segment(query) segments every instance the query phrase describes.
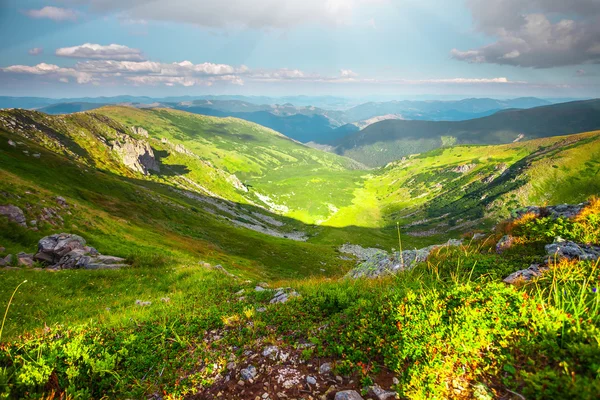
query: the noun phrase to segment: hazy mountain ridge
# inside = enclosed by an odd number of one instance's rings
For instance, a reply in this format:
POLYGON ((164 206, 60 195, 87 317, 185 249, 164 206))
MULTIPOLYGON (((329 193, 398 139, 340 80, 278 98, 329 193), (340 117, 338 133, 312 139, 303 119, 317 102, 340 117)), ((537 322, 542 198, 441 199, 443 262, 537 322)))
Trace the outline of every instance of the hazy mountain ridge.
POLYGON ((578 102, 564 103, 523 110, 510 110, 499 112, 487 117, 463 121, 428 121, 406 120, 386 120, 371 125, 359 132, 341 139, 336 144, 336 151, 371 166, 380 166, 410 154, 420 153, 454 144, 501 144, 515 141, 570 134, 600 129, 600 100, 587 100, 578 102))

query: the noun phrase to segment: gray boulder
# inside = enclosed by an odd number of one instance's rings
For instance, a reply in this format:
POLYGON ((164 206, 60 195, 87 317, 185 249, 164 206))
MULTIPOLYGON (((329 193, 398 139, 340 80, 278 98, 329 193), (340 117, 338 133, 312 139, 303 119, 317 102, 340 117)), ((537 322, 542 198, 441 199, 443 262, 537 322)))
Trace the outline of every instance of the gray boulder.
POLYGON ((575 259, 583 261, 597 261, 600 257, 600 247, 589 245, 580 244, 570 241, 566 241, 560 238, 556 238, 554 243, 544 246, 549 259, 550 260, 555 258, 560 259, 566 258, 567 259, 575 259))
POLYGON ((580 213, 582 209, 586 207, 590 203, 587 202, 574 205, 564 204, 552 206, 542 207, 534 206, 526 207, 513 211, 513 215, 515 218, 519 218, 528 213, 532 213, 538 216, 549 216, 555 219, 560 218, 572 218, 576 216, 580 213))
POLYGON ((257 370, 256 369, 253 365, 249 365, 249 366, 241 370, 240 373, 242 380, 247 381, 255 378, 257 374, 257 370))
POLYGON ((38 252, 35 254, 34 259, 50 266, 51 269, 116 269, 127 266, 123 258, 105 255, 100 254, 95 248, 86 245, 86 240, 75 234, 62 233, 44 237, 38 242, 38 252))
POLYGON ((418 263, 426 261, 432 251, 445 247, 456 247, 463 243, 459 240, 452 239, 441 245, 436 245, 430 246, 420 249, 410 250, 406 250, 401 253, 397 252, 392 254, 382 251, 374 252, 363 261, 358 264, 358 266, 347 273, 346 277, 355 278, 374 278, 396 273, 414 268, 418 263))
POLYGON ((347 391, 343 391, 336 393, 334 400, 364 400, 362 396, 357 392, 353 390, 345 390, 347 391))
POLYGON ((17 254, 17 262, 19 266, 31 267, 32 266, 34 262, 33 255, 31 254, 21 252, 17 254))
POLYGON ((549 267, 546 265, 533 264, 526 269, 517 271, 506 277, 503 281, 509 284, 517 284, 525 282, 540 276, 545 272, 549 270, 549 267))
POLYGON ((510 235, 505 235, 500 239, 496 245, 496 251, 499 255, 500 254, 512 247, 512 246, 514 242, 514 237, 510 235))
POLYGON ((6 257, 2 258, 0 258, 0 266, 6 266, 11 264, 13 256, 10 254, 9 253, 6 257))
POLYGON ((0 208, 0 214, 5 216, 10 220, 8 221, 14 222, 22 226, 26 227, 27 225, 25 216, 23 212, 19 207, 12 205, 2 205, 0 208))
POLYGON ((83 238, 74 234, 62 233, 60 234, 56 234, 44 237, 38 243, 38 251, 34 257, 37 260, 52 263, 56 263, 66 255, 74 250, 84 250, 86 242, 83 238))
POLYGON ((385 390, 379 386, 377 385, 373 385, 375 386, 370 386, 368 389, 368 395, 378 400, 384 400, 395 399, 397 394, 393 391, 385 390))

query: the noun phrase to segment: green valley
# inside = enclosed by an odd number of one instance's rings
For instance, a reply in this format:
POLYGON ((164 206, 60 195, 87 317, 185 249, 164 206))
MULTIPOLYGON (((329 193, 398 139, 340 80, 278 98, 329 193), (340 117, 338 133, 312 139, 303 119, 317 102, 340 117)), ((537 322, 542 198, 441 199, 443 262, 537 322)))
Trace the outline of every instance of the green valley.
POLYGON ((600 192, 600 131, 537 138, 508 144, 466 144, 459 141, 418 151, 418 146, 389 163, 383 156, 372 169, 351 158, 310 148, 260 125, 234 118, 209 117, 171 109, 107 106, 62 116, 18 109, 0 109, 0 281, 0 302, 8 310, 0 332, 0 397, 5 398, 44 398, 261 399, 290 398, 337 399, 340 392, 355 390, 374 400, 384 391, 392 398, 592 398, 598 391, 600 299, 596 294, 598 279, 600 192), (56 268, 44 261, 41 241, 61 233, 88 257, 113 256, 128 266, 113 269, 56 268), (528 278, 515 284, 501 282, 517 272, 528 278))

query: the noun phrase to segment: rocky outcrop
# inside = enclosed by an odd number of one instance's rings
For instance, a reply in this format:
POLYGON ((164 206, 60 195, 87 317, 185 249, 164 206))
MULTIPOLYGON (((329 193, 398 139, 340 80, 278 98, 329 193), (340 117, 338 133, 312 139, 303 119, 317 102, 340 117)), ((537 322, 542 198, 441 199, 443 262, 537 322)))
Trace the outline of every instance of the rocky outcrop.
POLYGON ((7 217, 10 221, 18 224, 22 226, 27 226, 25 216, 23 212, 19 207, 12 205, 2 205, 0 208, 0 215, 7 217))
POLYGON ((503 281, 509 284, 517 284, 529 281, 532 279, 540 276, 550 268, 547 265, 533 264, 526 269, 517 271, 506 277, 503 281))
POLYGON ((145 129, 141 127, 137 127, 134 126, 130 127, 130 128, 132 132, 133 133, 143 137, 148 138, 149 136, 148 131, 145 129))
POLYGON ((420 249, 410 250, 406 250, 401 253, 397 252, 390 254, 381 250, 374 252, 368 252, 372 254, 370 256, 365 253, 360 254, 366 257, 357 267, 348 272, 347 277, 354 278, 375 278, 396 273, 414 268, 418 263, 426 261, 431 252, 442 247, 457 246, 461 245, 462 241, 453 239, 442 245, 433 245, 420 249))
POLYGON ((578 215, 589 203, 586 202, 575 205, 564 204, 553 206, 541 207, 535 206, 525 207, 514 211, 513 215, 515 218, 519 218, 526 214, 533 214, 539 217, 549 216, 556 219, 559 218, 572 218, 578 215))
POLYGON ((597 261, 600 257, 600 247, 590 245, 580 244, 570 241, 566 241, 558 236, 553 243, 545 246, 546 252, 550 261, 556 258, 561 259, 567 259, 571 260, 574 259, 582 261, 597 261))
POLYGON ((246 192, 250 191, 249 190, 239 179, 235 174, 231 174, 233 175, 229 175, 226 179, 233 187, 239 190, 246 192))
POLYGON ((453 172, 459 173, 463 174, 468 172, 475 168, 477 166, 474 164, 463 164, 465 165, 460 165, 453 169, 453 172))
POLYGON ((513 273, 504 279, 504 282, 511 284, 517 284, 529 281, 542 275, 549 270, 551 265, 561 260, 595 261, 600 259, 600 247, 596 246, 580 244, 557 237, 553 243, 545 246, 546 255, 543 261, 539 264, 533 264, 526 269, 520 270, 513 273))
POLYGON ((123 258, 99 254, 93 247, 86 246, 86 241, 80 236, 73 234, 62 233, 45 237, 40 240, 38 244, 38 251, 33 257, 34 260, 44 263, 51 269, 116 269, 127 266, 123 258))
POLYGON ((124 164, 129 168, 145 175, 149 175, 150 171, 156 172, 160 172, 160 168, 159 163, 156 159, 152 148, 146 141, 138 140, 126 134, 117 134, 117 139, 110 142, 111 149, 117 153, 121 158, 124 164))
POLYGON ((300 295, 295 291, 290 288, 280 288, 276 290, 274 297, 270 300, 270 304, 282 303, 286 303, 289 299, 295 297, 299 297, 300 295))

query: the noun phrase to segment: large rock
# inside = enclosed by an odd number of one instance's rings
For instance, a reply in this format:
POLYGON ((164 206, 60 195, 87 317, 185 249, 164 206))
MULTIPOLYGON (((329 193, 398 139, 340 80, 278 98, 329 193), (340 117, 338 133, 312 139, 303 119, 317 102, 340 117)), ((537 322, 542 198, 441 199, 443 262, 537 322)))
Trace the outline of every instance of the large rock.
POLYGON ((56 263, 67 254, 75 250, 85 250, 86 241, 80 236, 74 234, 60 233, 61 234, 56 234, 42 238, 38 243, 38 251, 34 257, 36 260, 49 263, 56 263))
POLYGON ((147 142, 136 139, 128 135, 123 134, 119 134, 116 140, 114 140, 110 143, 111 149, 121 156, 123 162, 128 168, 146 175, 150 173, 149 171, 160 172, 160 168, 159 163, 156 159, 152 148, 147 142))
POLYGON ((566 241, 560 238, 556 238, 554 243, 544 246, 550 261, 555 258, 560 259, 566 258, 567 259, 576 259, 582 261, 597 261, 600 257, 600 247, 575 243, 571 241, 566 241))
POLYGON ((517 271, 506 277, 503 281, 509 284, 517 284, 529 281, 534 278, 541 276, 545 272, 549 270, 549 268, 547 265, 533 264, 526 269, 517 271))
POLYGON ((86 241, 81 237, 74 234, 62 233, 45 237, 40 240, 38 244, 38 253, 35 254, 34 259, 48 265, 53 269, 116 269, 127 266, 123 258, 99 254, 96 249, 85 245, 86 241))
POLYGON ((353 390, 347 390, 336 393, 334 400, 364 400, 362 396, 357 392, 353 390))
POLYGON ((4 215, 11 221, 23 226, 27 226, 25 216, 23 212, 19 207, 12 205, 2 205, 0 208, 0 215, 4 215))
POLYGON ((510 235, 505 235, 500 239, 496 245, 496 253, 501 254, 505 251, 511 248, 514 242, 514 237, 510 235))
POLYGON ((578 215, 589 203, 586 202, 575 205, 561 204, 561 205, 541 207, 535 206, 526 207, 513 211, 514 217, 519 218, 526 214, 533 214, 537 216, 549 216, 555 219, 560 218, 572 218, 578 215))
POLYGON ((391 254, 381 250, 373 252, 369 255, 363 253, 364 261, 360 262, 357 267, 348 272, 346 276, 352 278, 359 278, 363 277, 370 278, 376 278, 382 276, 396 273, 414 268, 418 263, 426 261, 432 251, 444 247, 452 247, 461 245, 463 241, 452 239, 441 245, 434 245, 419 249, 403 251, 401 255, 399 251, 391 254))

